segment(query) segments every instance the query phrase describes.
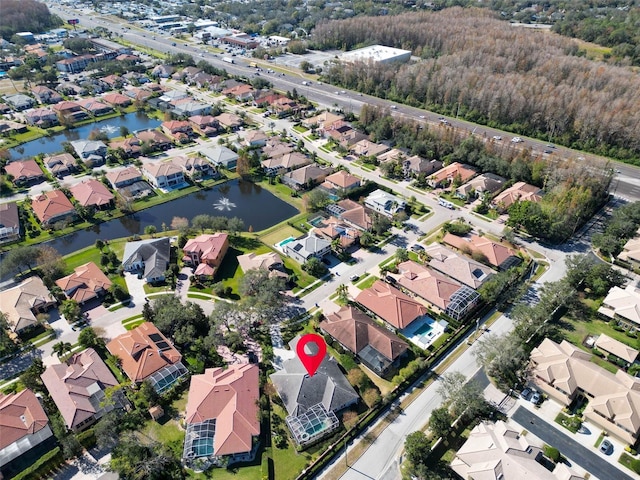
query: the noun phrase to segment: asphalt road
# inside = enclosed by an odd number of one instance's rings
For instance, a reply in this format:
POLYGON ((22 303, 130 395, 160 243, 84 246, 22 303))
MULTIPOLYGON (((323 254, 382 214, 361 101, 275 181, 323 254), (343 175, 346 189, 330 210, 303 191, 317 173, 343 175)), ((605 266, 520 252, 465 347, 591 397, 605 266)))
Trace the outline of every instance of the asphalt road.
MULTIPOLYGON (((389 108, 390 114, 429 124, 443 129, 451 128, 467 132, 489 142, 496 142, 502 150, 529 148, 541 157, 555 157, 589 162, 593 161, 612 162, 611 166, 617 171, 612 189, 617 196, 632 201, 640 200, 640 167, 626 164, 561 146, 550 147, 546 141, 517 135, 522 139, 521 143, 512 143, 511 140, 516 134, 476 124, 459 119, 369 96, 330 85, 314 83, 302 86, 302 81, 308 80, 300 72, 287 72, 261 75, 277 89, 284 91, 291 91, 295 88, 300 94, 326 108, 337 107, 358 115, 364 103, 389 108), (447 124, 442 123, 440 119, 445 119, 447 124), (501 136, 501 140, 493 139, 501 136), (549 150, 552 154, 544 154, 549 150)), ((205 60, 216 67, 227 70, 229 74, 250 77, 255 75, 255 69, 249 67, 249 62, 256 60, 240 57, 234 57, 234 65, 222 61, 222 55, 215 55, 201 50, 199 45, 183 41, 173 46, 173 39, 150 31, 146 32, 134 28, 126 29, 124 23, 114 23, 107 17, 64 11, 56 6, 49 6, 50 10, 64 19, 75 18, 80 19, 80 26, 84 28, 104 27, 121 36, 129 42, 166 52, 191 54, 196 61, 205 60)), ((272 65, 279 66, 276 58, 272 65)))
MULTIPOLYGON (((544 442, 557 448, 561 454, 580 466, 593 475, 602 480, 613 478, 617 480, 635 480, 634 478, 618 470, 614 472, 611 465, 596 454, 578 443, 572 440, 542 419, 521 406, 519 407, 511 418, 521 425, 544 442)), ((620 455, 621 452, 614 452, 613 455, 620 455)))

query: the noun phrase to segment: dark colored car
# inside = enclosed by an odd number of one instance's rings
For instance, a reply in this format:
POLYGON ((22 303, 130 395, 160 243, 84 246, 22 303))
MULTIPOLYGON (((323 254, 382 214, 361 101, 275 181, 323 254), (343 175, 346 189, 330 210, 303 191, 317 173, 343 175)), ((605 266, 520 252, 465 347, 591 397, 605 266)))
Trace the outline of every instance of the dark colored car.
POLYGON ((600 445, 599 450, 603 453, 607 455, 609 455, 613 450, 613 446, 611 442, 607 439, 604 439, 600 445))
POLYGON ((520 394, 520 397, 525 400, 529 400, 530 396, 531 398, 532 391, 531 389, 527 387, 522 390, 520 394))

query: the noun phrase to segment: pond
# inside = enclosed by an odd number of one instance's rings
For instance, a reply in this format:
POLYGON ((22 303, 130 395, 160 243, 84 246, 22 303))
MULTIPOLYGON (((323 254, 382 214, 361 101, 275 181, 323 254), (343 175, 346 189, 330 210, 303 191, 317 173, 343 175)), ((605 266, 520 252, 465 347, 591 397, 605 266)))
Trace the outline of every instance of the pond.
POLYGON ((154 118, 150 118, 145 114, 141 112, 136 112, 99 121, 69 130, 65 130, 50 136, 40 138, 23 144, 10 150, 12 159, 29 158, 39 154, 51 154, 64 151, 62 144, 65 142, 83 139, 87 139, 92 130, 98 129, 107 134, 109 138, 120 136, 120 128, 124 126, 131 132, 146 129, 155 128, 161 124, 160 120, 154 118))
POLYGON ((174 217, 185 217, 190 220, 197 215, 206 214, 214 216, 237 217, 244 221, 245 229, 256 231, 264 230, 297 214, 298 210, 255 183, 238 180, 233 180, 208 190, 200 191, 164 204, 158 205, 131 215, 108 221, 46 243, 58 250, 60 254, 65 255, 94 244, 97 239, 106 240, 120 238, 144 233, 145 226, 154 225, 160 233, 163 223, 169 228, 174 217))

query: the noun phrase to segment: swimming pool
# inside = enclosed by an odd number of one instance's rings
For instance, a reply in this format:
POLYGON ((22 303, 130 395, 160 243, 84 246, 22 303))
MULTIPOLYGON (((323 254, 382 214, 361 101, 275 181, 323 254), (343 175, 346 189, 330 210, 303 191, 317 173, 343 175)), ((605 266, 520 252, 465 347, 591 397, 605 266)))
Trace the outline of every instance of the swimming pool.
POLYGON ((295 241, 295 237, 288 237, 280 242, 275 246, 280 247, 282 247, 287 244, 293 241, 295 241))
POLYGON ((413 335, 420 336, 424 335, 430 332, 433 328, 430 323, 425 323, 421 325, 413 332, 413 335))

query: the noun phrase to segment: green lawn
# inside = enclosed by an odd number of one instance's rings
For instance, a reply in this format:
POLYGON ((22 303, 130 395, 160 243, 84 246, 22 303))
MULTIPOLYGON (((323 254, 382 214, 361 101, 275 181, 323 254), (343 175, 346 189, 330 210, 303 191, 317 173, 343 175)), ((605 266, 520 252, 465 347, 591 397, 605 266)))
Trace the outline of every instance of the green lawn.
POLYGON ((362 290, 369 288, 378 280, 378 277, 374 276, 369 276, 364 279, 356 284, 357 287, 362 290))
POLYGON ((581 344, 588 335, 598 335, 603 333, 627 345, 637 349, 640 347, 640 341, 636 338, 632 338, 626 335, 626 333, 615 330, 610 322, 606 322, 597 317, 594 312, 598 305, 596 301, 586 300, 581 303, 585 307, 580 310, 571 312, 571 314, 565 315, 560 321, 564 338, 573 344, 588 351, 589 350, 581 344))
POLYGON ((131 330, 135 328, 145 322, 145 318, 141 318, 132 322, 127 323, 123 323, 124 328, 127 330, 131 330))

